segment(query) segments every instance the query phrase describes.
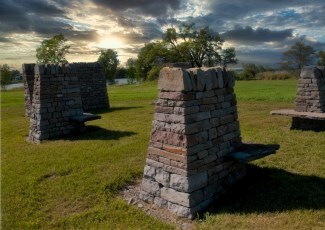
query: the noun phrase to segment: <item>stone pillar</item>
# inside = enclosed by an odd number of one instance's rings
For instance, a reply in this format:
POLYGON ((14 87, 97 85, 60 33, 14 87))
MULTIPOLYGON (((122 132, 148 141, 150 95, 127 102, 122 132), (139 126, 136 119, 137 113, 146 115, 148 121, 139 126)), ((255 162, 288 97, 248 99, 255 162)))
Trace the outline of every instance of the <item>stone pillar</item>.
POLYGON ((22 71, 24 87, 25 93, 24 91, 25 107, 25 115, 26 117, 30 117, 31 115, 31 109, 33 97, 34 79, 34 68, 35 64, 23 64, 22 67, 22 71))
POLYGON ((297 94, 295 102, 295 110, 299 112, 325 112, 325 67, 315 66, 308 66, 303 68, 300 75, 300 79, 298 81, 298 85, 297 94))
POLYGON ((224 191, 226 187, 245 176, 245 166, 230 160, 226 155, 241 145, 241 141, 236 103, 236 96, 234 92, 234 78, 231 73, 219 68, 192 69, 172 68, 165 67, 161 70, 158 85, 159 92, 148 151, 141 188, 140 198, 149 203, 154 203, 160 207, 167 208, 179 216, 193 218, 197 212, 201 211, 217 198, 224 191))
POLYGON ((84 111, 90 111, 96 109, 110 109, 109 101, 103 67, 99 62, 95 62, 93 63, 74 63, 77 71, 77 75, 79 80, 80 89, 82 102, 84 111))
POLYGON ((38 142, 42 140, 56 137, 72 133, 81 129, 84 127, 84 123, 75 123, 70 120, 71 117, 76 116, 82 116, 83 112, 78 79, 76 75, 76 70, 73 64, 71 65, 67 64, 63 65, 47 64, 48 65, 40 64, 36 64, 34 71, 34 83, 32 103, 31 109, 29 139, 34 142, 38 142))

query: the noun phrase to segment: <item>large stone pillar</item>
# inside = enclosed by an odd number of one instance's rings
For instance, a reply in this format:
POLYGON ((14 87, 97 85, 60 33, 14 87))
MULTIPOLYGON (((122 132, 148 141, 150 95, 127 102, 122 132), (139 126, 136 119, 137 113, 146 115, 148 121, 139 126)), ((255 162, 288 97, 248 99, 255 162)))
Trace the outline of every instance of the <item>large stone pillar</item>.
POLYGON ((302 112, 318 112, 320 113, 325 112, 325 67, 315 66, 307 66, 302 69, 298 83, 297 95, 295 102, 295 111, 302 112))
POLYGON ((158 85, 159 92, 148 151, 141 188, 140 198, 147 202, 166 208, 180 216, 191 218, 198 212, 203 210, 223 192, 226 187, 245 176, 245 166, 228 158, 228 154, 241 145, 241 141, 236 103, 236 96, 234 92, 234 77, 228 72, 219 68, 200 69, 196 68, 188 69, 166 67, 161 70, 158 85))

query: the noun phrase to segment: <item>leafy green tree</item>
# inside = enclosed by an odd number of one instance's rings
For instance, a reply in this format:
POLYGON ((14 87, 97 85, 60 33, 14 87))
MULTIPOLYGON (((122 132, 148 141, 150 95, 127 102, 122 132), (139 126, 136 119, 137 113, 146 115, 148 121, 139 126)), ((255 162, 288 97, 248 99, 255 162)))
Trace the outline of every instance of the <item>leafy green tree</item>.
POLYGON ((114 83, 115 77, 115 75, 117 71, 117 66, 118 66, 120 62, 118 58, 117 52, 111 49, 106 49, 108 50, 102 50, 98 59, 98 62, 102 63, 103 67, 104 67, 104 71, 106 79, 110 81, 110 83, 114 83))
POLYGON ((204 63, 210 66, 212 66, 221 61, 221 57, 218 51, 221 50, 224 40, 216 33, 210 30, 208 26, 200 29, 196 29, 194 23, 189 24, 183 23, 179 28, 179 32, 178 34, 175 28, 168 28, 163 36, 163 40, 168 44, 169 44, 169 48, 175 51, 179 58, 179 61, 185 61, 190 62, 192 66, 202 67, 204 63))
POLYGON ((42 41, 41 46, 36 49, 36 52, 37 62, 42 63, 66 63, 68 62, 65 57, 69 50, 70 46, 66 45, 67 38, 66 40, 64 36, 65 35, 59 34, 54 36, 50 39, 42 41))
POLYGON ((221 64, 225 67, 227 67, 228 64, 237 64, 238 60, 236 57, 236 52, 234 47, 231 47, 227 48, 223 50, 222 49, 221 60, 221 64))
POLYGON ((22 81, 22 79, 21 75, 20 71, 16 70, 12 70, 11 73, 12 71, 12 79, 15 80, 17 79, 13 79, 16 77, 21 78, 19 79, 17 80, 20 80, 21 79, 22 81))
POLYGON ((170 62, 174 60, 171 53, 168 49, 163 42, 152 42, 150 43, 146 43, 144 47, 140 49, 140 53, 139 51, 138 56, 135 66, 136 70, 136 77, 139 81, 140 79, 145 80, 149 80, 148 75, 149 71, 150 73, 150 79, 153 79, 158 77, 157 70, 157 68, 161 68, 166 62, 170 62), (150 70, 155 67, 156 71, 152 71, 150 70))
POLYGON ((126 78, 126 68, 122 66, 121 67, 117 67, 117 69, 116 74, 115 74, 117 78, 126 78))
POLYGON ((318 55, 319 61, 318 59, 317 65, 324 66, 325 66, 325 52, 323 51, 319 51, 317 57, 318 55))
POLYGON ((291 46, 289 50, 283 53, 283 60, 281 64, 282 68, 287 69, 297 70, 301 71, 302 67, 311 63, 312 57, 315 52, 313 48, 310 46, 305 44, 305 43, 302 39, 291 46))
POLYGON ((6 89, 6 86, 11 83, 12 79, 12 72, 10 71, 10 67, 6 64, 2 64, 0 68, 1 86, 2 89, 6 89))
POLYGON ((259 67, 254 64, 248 63, 250 64, 243 64, 243 72, 241 74, 243 79, 248 80, 255 79, 256 74, 259 72, 259 67))
POLYGON ((126 63, 126 76, 129 84, 133 84, 135 82, 136 78, 136 60, 131 58, 129 58, 126 63))

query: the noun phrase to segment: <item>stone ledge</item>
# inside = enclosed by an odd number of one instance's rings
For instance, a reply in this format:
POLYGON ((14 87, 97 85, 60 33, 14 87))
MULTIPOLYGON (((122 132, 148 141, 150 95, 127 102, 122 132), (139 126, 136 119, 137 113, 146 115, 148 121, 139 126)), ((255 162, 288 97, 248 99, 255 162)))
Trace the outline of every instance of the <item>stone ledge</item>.
POLYGON ((70 118, 71 121, 82 122, 84 122, 94 120, 101 119, 101 116, 99 115, 88 113, 83 113, 83 115, 78 116, 74 116, 70 118))
POLYGON ((290 109, 283 109, 281 110, 275 110, 271 111, 271 115, 281 115, 293 117, 309 119, 314 120, 325 120, 325 113, 307 112, 300 112, 290 109))
POLYGON ((246 163, 254 160, 262 158, 271 154, 275 154, 276 150, 278 150, 280 146, 276 144, 267 144, 269 145, 258 144, 244 143, 235 151, 229 154, 230 157, 238 162, 242 163, 246 163))

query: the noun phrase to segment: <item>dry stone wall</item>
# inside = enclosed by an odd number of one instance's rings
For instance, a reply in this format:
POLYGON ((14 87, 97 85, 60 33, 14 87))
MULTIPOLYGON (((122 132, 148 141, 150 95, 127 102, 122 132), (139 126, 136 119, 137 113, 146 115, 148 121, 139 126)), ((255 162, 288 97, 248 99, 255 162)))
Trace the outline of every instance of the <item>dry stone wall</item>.
POLYGON ((83 112, 78 78, 76 76, 76 70, 73 65, 35 65, 34 72, 34 80, 32 102, 30 113, 30 122, 29 141, 38 142, 42 140, 64 135, 80 130, 85 125, 71 122, 70 119, 73 116, 81 116, 83 112))
POLYGON ((94 63, 74 63, 77 72, 77 76, 79 80, 80 91, 81 95, 82 103, 84 111, 89 111, 97 109, 109 109, 109 101, 107 92, 106 81, 104 74, 103 66, 100 63, 96 62, 94 63))
POLYGON ((295 103, 296 105, 295 110, 299 112, 325 112, 325 67, 315 66, 308 66, 303 68, 298 81, 298 87, 296 99, 295 103))
POLYGON ((25 115, 26 117, 30 117, 31 115, 31 109, 33 97, 34 81, 34 70, 35 64, 23 64, 22 66, 24 83, 24 87, 25 93, 24 92, 25 106, 25 115))
MULTIPOLYGON (((73 63, 69 64, 70 68, 74 68, 74 76, 78 78, 78 80, 82 102, 82 107, 84 111, 89 111, 97 109, 110 109, 109 98, 107 92, 106 81, 103 68, 101 64, 97 62, 93 63, 73 63)), ((34 72, 35 64, 23 64, 23 74, 25 93, 25 115, 30 118, 31 110, 31 105, 33 93, 34 85, 34 72)))
POLYGON ((154 203, 160 207, 166 208, 180 216, 192 218, 198 212, 204 209, 222 193, 226 187, 245 176, 245 169, 244 165, 229 159, 227 155, 241 145, 241 141, 236 102, 236 96, 233 89, 235 81, 231 73, 219 68, 197 68, 187 69, 166 67, 161 70, 158 85, 159 92, 154 120, 152 126, 151 136, 141 189, 140 198, 150 203, 154 203))
POLYGON ((83 116, 84 111, 95 109, 105 109, 109 108, 109 103, 105 79, 102 66, 98 63, 74 63, 70 64, 23 64, 23 75, 25 90, 25 115, 30 118, 30 123, 29 140, 35 142, 76 132, 84 129, 84 122, 77 122, 72 118, 83 116))

